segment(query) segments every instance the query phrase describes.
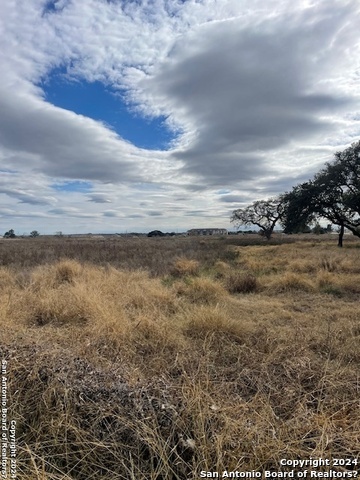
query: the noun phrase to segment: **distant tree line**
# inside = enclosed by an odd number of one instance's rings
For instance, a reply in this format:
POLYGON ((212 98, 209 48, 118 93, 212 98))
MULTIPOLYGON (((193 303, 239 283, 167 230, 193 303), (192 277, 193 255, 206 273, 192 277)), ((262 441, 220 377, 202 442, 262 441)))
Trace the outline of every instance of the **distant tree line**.
POLYGON ((342 152, 337 152, 333 162, 329 162, 310 180, 295 186, 291 191, 270 199, 257 201, 247 207, 233 211, 231 221, 238 225, 257 225, 265 238, 270 239, 277 222, 282 225, 284 233, 296 233, 309 232, 311 225, 315 223, 313 230, 317 233, 324 233, 324 229, 320 225, 319 220, 324 219, 332 223, 325 229, 331 232, 331 224, 339 226, 339 234, 338 245, 342 248, 344 231, 347 229, 360 238, 360 141, 353 144, 342 152))
MULTIPOLYGON (((14 229, 10 229, 9 231, 5 232, 3 237, 6 238, 16 238, 16 235, 14 229)), ((33 238, 37 237, 41 234, 36 230, 32 230, 34 231, 30 232, 29 236, 33 238)))
POLYGON ((13 229, 8 230, 6 233, 5 231, 4 238, 14 238, 16 237, 15 233, 13 229))

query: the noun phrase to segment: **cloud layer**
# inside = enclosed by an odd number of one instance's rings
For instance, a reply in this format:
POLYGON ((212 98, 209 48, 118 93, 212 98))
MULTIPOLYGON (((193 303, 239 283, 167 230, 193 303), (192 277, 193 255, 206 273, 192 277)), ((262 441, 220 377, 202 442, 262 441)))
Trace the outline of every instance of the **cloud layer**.
POLYGON ((0 86, 0 188, 3 208, 0 213, 6 220, 21 223, 20 229, 62 230, 56 223, 61 218, 68 229, 89 231, 86 218, 93 217, 94 231, 147 230, 155 225, 164 229, 187 228, 212 224, 227 227, 230 208, 289 189, 300 178, 307 178, 335 152, 360 137, 359 44, 358 40, 359 8, 357 1, 323 0, 292 2, 288 0, 277 1, 199 0, 163 0, 131 2, 92 0, 73 2, 35 0, 31 2, 4 0, 2 8, 0 66, 3 73, 0 86), (60 66, 73 81, 101 82, 121 97, 131 112, 148 117, 165 116, 169 127, 177 133, 177 139, 168 151, 138 149, 104 124, 46 102, 42 87, 54 70, 60 66), (68 180, 85 180, 92 185, 92 192, 55 190, 51 185, 68 180), (25 221, 26 213, 32 216, 31 224, 25 221), (227 195, 218 194, 218 189, 226 189, 227 195), (32 225, 36 215, 40 225, 32 225), (114 217, 123 221, 114 224, 114 217))

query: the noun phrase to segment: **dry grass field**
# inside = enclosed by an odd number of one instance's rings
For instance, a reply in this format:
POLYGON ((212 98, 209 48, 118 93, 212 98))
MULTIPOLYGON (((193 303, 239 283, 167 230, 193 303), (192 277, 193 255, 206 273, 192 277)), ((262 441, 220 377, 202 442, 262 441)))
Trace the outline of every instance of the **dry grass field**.
MULTIPOLYGON (((197 480, 201 471, 279 471, 279 459, 340 458, 357 458, 360 449, 360 239, 346 238, 343 249, 337 249, 335 236, 279 237, 268 243, 257 237, 76 240, 72 239, 0 240, 0 337, 1 355, 7 362, 7 417, 17 421, 17 478, 31 480, 197 480)), ((352 467, 338 467, 337 471, 358 470, 352 467)))

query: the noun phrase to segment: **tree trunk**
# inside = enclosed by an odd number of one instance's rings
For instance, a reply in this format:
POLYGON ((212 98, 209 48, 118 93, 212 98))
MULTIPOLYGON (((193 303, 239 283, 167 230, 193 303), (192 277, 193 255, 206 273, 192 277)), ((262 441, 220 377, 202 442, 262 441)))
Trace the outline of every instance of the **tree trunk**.
POLYGON ((269 241, 271 237, 273 232, 273 228, 269 228, 271 229, 266 229, 264 230, 264 234, 265 238, 269 241))
POLYGON ((340 230, 338 240, 338 247, 343 247, 343 243, 344 229, 344 224, 341 224, 340 226, 340 230))

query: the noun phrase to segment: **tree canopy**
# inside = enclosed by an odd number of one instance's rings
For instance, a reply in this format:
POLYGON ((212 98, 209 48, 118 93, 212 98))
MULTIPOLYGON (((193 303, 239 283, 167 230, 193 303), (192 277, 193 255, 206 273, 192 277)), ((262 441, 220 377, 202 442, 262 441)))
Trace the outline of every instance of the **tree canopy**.
POLYGON ((324 168, 309 181, 296 186, 289 192, 282 196, 285 207, 285 214, 283 220, 284 229, 285 233, 293 233, 316 218, 323 218, 340 227, 339 246, 342 246, 342 238, 345 227, 360 238, 360 142, 357 142, 342 152, 336 152, 334 161, 326 164, 324 168))
POLYGON ((14 238, 16 237, 15 233, 13 229, 8 230, 10 231, 5 232, 4 237, 5 238, 14 238))
POLYGON ((232 212, 231 222, 234 222, 238 227, 242 225, 255 225, 259 227, 265 238, 270 239, 276 224, 282 217, 284 213, 283 200, 279 198, 272 198, 268 200, 262 200, 253 202, 251 205, 245 208, 236 210, 232 212))
POLYGON ((311 232, 310 225, 316 220, 319 232, 321 228, 319 221, 325 219, 331 223, 326 230, 333 224, 339 226, 339 246, 342 246, 344 232, 346 228, 360 238, 360 141, 354 143, 348 148, 341 152, 337 152, 333 162, 328 162, 311 180, 294 186, 292 190, 274 198, 254 202, 250 205, 233 211, 231 219, 238 227, 242 225, 257 225, 265 237, 270 239, 277 222, 281 222, 285 233, 311 232))

